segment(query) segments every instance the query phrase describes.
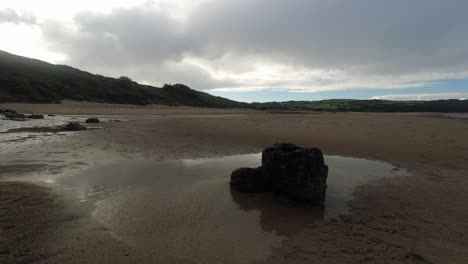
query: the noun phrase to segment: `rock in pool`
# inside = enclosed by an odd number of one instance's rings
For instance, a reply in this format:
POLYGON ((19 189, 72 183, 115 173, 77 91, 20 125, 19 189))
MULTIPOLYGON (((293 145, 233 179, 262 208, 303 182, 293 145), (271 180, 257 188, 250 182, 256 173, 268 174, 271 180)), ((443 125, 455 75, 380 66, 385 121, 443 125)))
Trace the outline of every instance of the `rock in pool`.
POLYGON ((259 192, 266 191, 269 189, 267 185, 268 181, 264 179, 264 175, 262 172, 261 167, 257 168, 239 168, 232 172, 231 179, 230 183, 232 187, 240 191, 247 192, 259 192))
POLYGON ((100 123, 100 120, 97 118, 89 118, 84 122, 89 123, 100 123))
POLYGON ((320 205, 325 202, 325 194, 327 186, 326 182, 328 174, 328 166, 325 165, 323 155, 320 149, 314 148, 304 148, 288 143, 279 143, 265 148, 262 154, 262 166, 256 169, 242 168, 235 170, 231 175, 231 187, 237 190, 247 192, 254 192, 269 191, 293 200, 320 205))

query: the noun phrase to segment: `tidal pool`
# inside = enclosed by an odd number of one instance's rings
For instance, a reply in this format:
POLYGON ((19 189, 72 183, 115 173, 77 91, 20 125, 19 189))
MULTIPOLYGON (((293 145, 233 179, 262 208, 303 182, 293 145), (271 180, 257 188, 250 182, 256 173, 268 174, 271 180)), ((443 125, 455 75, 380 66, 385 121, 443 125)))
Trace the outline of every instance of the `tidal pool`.
POLYGON ((210 159, 163 161, 139 160, 131 160, 95 167, 73 176, 58 178, 56 183, 73 191, 81 200, 94 202, 93 216, 110 230, 115 237, 149 253, 155 261, 166 263, 246 263, 267 257, 273 247, 280 246, 283 239, 299 232, 312 223, 347 213, 347 201, 351 199, 355 187, 373 180, 391 176, 403 176, 409 173, 387 163, 362 159, 333 156, 325 156, 329 171, 326 204, 322 207, 307 207, 267 194, 249 194, 232 191, 229 187, 230 172, 239 167, 251 167, 260 166, 261 154, 250 154, 210 159))

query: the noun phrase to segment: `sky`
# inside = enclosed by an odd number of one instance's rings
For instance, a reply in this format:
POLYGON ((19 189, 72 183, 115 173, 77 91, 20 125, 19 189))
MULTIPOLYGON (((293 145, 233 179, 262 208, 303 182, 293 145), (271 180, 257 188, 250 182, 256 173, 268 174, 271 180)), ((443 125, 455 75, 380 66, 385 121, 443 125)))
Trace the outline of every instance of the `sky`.
POLYGON ((15 54, 39 59, 58 64, 65 64, 95 73, 114 77, 127 76, 141 83, 160 86, 166 83, 183 83, 195 89, 237 100, 251 102, 298 100, 316 100, 337 98, 408 100, 468 99, 468 1, 464 0, 291 0, 86 0, 76 1, 54 0, 0 0, 0 49, 15 54))

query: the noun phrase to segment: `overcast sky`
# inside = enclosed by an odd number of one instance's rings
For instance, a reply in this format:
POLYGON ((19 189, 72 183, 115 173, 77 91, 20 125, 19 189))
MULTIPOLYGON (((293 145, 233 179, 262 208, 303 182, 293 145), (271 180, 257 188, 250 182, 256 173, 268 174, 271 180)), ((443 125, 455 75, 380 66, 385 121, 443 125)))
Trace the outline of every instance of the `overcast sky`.
POLYGON ((468 98, 468 1, 464 0, 274 0, 114 0, 105 1, 93 0, 70 1, 58 0, 1 0, 0 11, 0 49, 16 54, 72 66, 95 73, 117 77, 125 75, 137 81, 158 86, 167 83, 184 83, 195 89, 246 101, 285 100, 292 98, 322 99, 328 96, 354 98, 411 99, 468 98))

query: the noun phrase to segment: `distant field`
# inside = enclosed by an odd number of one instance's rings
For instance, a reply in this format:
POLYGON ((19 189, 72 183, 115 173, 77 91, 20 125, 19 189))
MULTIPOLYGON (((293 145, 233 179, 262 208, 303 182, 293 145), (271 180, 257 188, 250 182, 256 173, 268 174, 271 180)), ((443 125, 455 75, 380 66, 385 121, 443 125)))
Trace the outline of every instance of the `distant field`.
POLYGON ((280 102, 258 103, 253 103, 252 106, 257 109, 270 110, 300 110, 319 111, 362 112, 468 112, 468 100, 447 100, 425 101, 400 101, 378 100, 364 100, 342 99, 331 99, 333 100, 311 101, 296 101, 280 102))

